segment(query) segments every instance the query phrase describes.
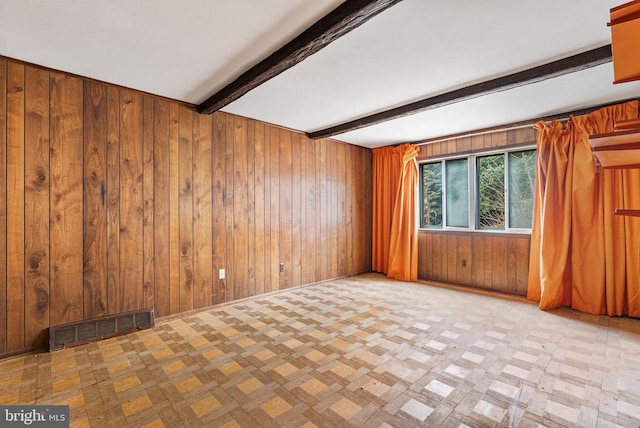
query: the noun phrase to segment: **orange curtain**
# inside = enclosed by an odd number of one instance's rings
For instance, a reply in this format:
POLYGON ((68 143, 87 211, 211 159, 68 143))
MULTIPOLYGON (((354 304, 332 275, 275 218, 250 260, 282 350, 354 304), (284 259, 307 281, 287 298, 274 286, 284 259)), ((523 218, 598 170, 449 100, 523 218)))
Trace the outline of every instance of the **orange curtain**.
MULTIPOLYGON (((417 177, 416 183, 412 189, 410 184, 405 184, 405 177, 411 178, 411 174, 404 173, 406 168, 404 160, 406 153, 417 153, 418 147, 407 144, 395 147, 386 147, 373 149, 373 171, 372 258, 372 270, 385 273, 389 272, 389 258, 392 236, 392 226, 395 222, 394 215, 395 207, 399 189, 403 188, 403 194, 411 192, 414 196, 413 201, 409 195, 400 198, 402 206, 411 202, 415 207, 415 192, 417 188, 417 177)), ((406 208, 399 209, 398 215, 402 218, 408 213, 406 208)), ((411 257, 402 262, 411 265, 411 257)), ((417 165, 414 157, 412 161, 417 171, 417 165)), ((410 226, 403 224, 404 229, 410 226)), ((417 277, 417 262, 416 264, 416 279, 417 277)), ((411 163, 408 159, 406 165, 411 163)), ((413 217, 417 216, 413 213, 413 217)))
POLYGON ((381 147, 373 150, 373 173, 372 228, 372 270, 383 273, 387 273, 389 254, 389 247, 391 228, 391 221, 393 214, 393 204, 397 189, 399 175, 402 164, 402 147, 381 147))
POLYGON ((636 101, 598 110, 586 116, 570 117, 565 127, 557 120, 547 124, 540 122, 534 126, 538 131, 537 143, 538 155, 528 288, 528 299, 539 301, 541 309, 550 309, 560 306, 570 306, 581 311, 597 314, 640 316, 639 265, 640 219, 613 215, 613 209, 640 206, 640 176, 638 171, 626 170, 596 170, 588 135, 613 131, 613 122, 638 117, 638 103, 636 101))
POLYGON ((417 194, 419 182, 418 168, 416 159, 420 148, 416 146, 409 146, 403 155, 401 174, 396 193, 391 227, 388 272, 388 277, 405 281, 417 281, 418 266, 417 203, 417 194))

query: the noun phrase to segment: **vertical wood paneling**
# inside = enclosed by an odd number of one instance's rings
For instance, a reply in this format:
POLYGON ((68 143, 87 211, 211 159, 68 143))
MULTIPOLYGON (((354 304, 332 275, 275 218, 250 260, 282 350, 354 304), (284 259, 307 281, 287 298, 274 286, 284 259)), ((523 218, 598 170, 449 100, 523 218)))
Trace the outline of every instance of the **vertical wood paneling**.
POLYGON ((485 149, 489 149, 496 146, 494 146, 494 145, 497 140, 497 138, 493 138, 492 133, 487 133, 489 134, 482 134, 483 142, 483 148, 485 149))
POLYGON ((484 275, 485 271, 484 260, 484 244, 485 238, 482 236, 474 236, 472 239, 472 257, 471 261, 472 267, 472 272, 471 285, 484 285, 484 275))
POLYGON ((498 131, 500 132, 496 132, 489 134, 487 134, 485 138, 490 136, 491 142, 491 147, 495 147, 497 148, 506 146, 507 142, 507 135, 506 131, 498 131))
POLYGON ((419 266, 419 277, 425 279, 440 280, 453 283, 489 289, 521 295, 526 295, 527 289, 530 237, 525 237, 476 234, 449 234, 445 232, 431 232, 420 231, 419 236, 418 247, 420 263, 426 266, 419 266), (462 267, 461 263, 462 259, 467 259, 467 267, 462 267))
POLYGON ((336 168, 335 172, 336 176, 335 180, 337 209, 337 216, 335 224, 336 238, 337 276, 341 277, 346 274, 346 248, 347 244, 346 211, 346 197, 345 193, 346 171, 346 166, 345 162, 346 154, 346 144, 335 143, 336 149, 336 168))
POLYGON ((367 272, 371 270, 372 261, 371 263, 372 227, 372 200, 371 196, 373 193, 372 184, 373 186, 372 175, 372 163, 373 155, 371 150, 367 150, 365 153, 365 161, 362 165, 363 174, 366 176, 365 190, 364 194, 367 195, 364 211, 366 218, 366 225, 363 232, 364 236, 364 242, 361 244, 365 247, 364 256, 366 263, 365 268, 362 272, 367 272))
POLYGON ((427 278, 427 272, 426 268, 427 264, 427 248, 426 241, 428 235, 423 233, 418 235, 418 248, 423 248, 426 250, 418 253, 418 278, 427 278))
POLYGON ((506 241, 506 280, 504 286, 504 291, 512 293, 516 293, 517 281, 517 239, 510 239, 506 241))
POLYGON ((7 286, 6 294, 7 304, 7 350, 12 351, 24 348, 25 325, 24 298, 25 268, 24 264, 25 224, 25 193, 24 184, 25 169, 24 158, 25 154, 24 137, 25 128, 24 95, 24 81, 25 69, 23 65, 10 62, 7 68, 7 203, 7 286))
POLYGON ((119 307, 120 295, 120 247, 119 243, 120 217, 120 150, 119 146, 120 126, 120 103, 119 90, 114 87, 108 87, 107 97, 107 291, 108 313, 113 314, 121 312, 119 307))
POLYGON ((121 122, 120 127, 120 274, 121 291, 118 306, 121 311, 129 311, 141 308, 142 304, 143 270, 143 163, 142 136, 142 98, 139 93, 129 90, 121 90, 120 107, 121 122))
POLYGON ((526 295, 527 293, 530 250, 530 238, 521 238, 517 239, 516 250, 516 276, 515 293, 522 295, 526 295))
POLYGON ((193 215, 194 221, 194 308, 200 308, 213 304, 212 297, 214 292, 212 278, 213 280, 212 256, 213 252, 212 245, 213 229, 212 225, 213 215, 212 192, 212 157, 211 138, 212 126, 211 115, 196 115, 194 130, 194 161, 193 165, 194 211, 193 215))
POLYGON ((299 219, 301 232, 299 233, 300 245, 299 253, 300 263, 300 273, 299 284, 305 284, 313 281, 308 281, 309 273, 311 270, 315 270, 314 261, 309 258, 309 243, 313 238, 312 232, 309 230, 308 219, 308 213, 310 209, 308 202, 308 195, 311 191, 308 181, 309 179, 307 168, 308 168, 308 145, 306 136, 300 135, 298 141, 300 153, 298 160, 294 157, 294 161, 300 162, 299 183, 299 219))
POLYGON ((330 211, 329 230, 329 234, 331 246, 330 253, 330 267, 331 277, 338 277, 339 273, 338 264, 339 266, 338 230, 339 226, 338 224, 340 213, 339 202, 338 177, 339 173, 338 168, 338 156, 337 143, 333 141, 329 141, 327 145, 329 161, 328 166, 329 194, 328 206, 330 211))
POLYGON ((226 266, 225 293, 226 301, 231 301, 236 299, 235 292, 235 278, 234 241, 235 237, 234 224, 234 201, 235 197, 234 190, 234 157, 235 133, 234 116, 225 114, 225 155, 224 159, 225 167, 225 185, 224 200, 226 233, 227 237, 226 242, 226 266))
POLYGON ((484 137, 481 133, 480 135, 473 135, 471 138, 471 147, 474 151, 483 149, 484 147, 484 137))
POLYGON ((456 282, 460 284, 470 285, 472 283, 471 279, 472 275, 472 255, 471 236, 459 236, 457 240, 457 275, 456 282), (464 260, 466 262, 464 267, 462 261, 464 260))
POLYGON ((213 212, 212 227, 213 237, 212 248, 213 254, 212 258, 213 278, 214 285, 213 290, 213 303, 218 304, 226 301, 225 290, 225 279, 219 279, 219 270, 225 268, 226 264, 226 224, 225 201, 225 154, 226 150, 225 139, 225 115, 222 113, 215 113, 212 117, 212 141, 211 139, 213 185, 212 200, 213 212))
POLYGON ((25 230, 25 322, 25 347, 40 347, 46 343, 46 332, 49 322, 49 124, 49 72, 32 67, 26 67, 25 82, 25 222, 28 226, 25 230))
POLYGON ((264 176, 263 180, 264 184, 264 292, 268 292, 272 290, 272 268, 273 262, 272 255, 271 238, 272 234, 271 230, 273 226, 272 218, 271 203, 273 176, 271 168, 271 157, 273 152, 271 149, 271 133, 270 126, 262 124, 263 134, 263 144, 262 144, 264 156, 264 176))
POLYGON ((456 139, 456 151, 459 152, 466 152, 471 150, 472 148, 472 137, 463 137, 456 139))
POLYGON ((256 181, 255 172, 255 121, 247 120, 247 182, 248 186, 247 191, 247 227, 248 239, 247 243, 248 255, 247 284, 247 292, 248 296, 253 296, 256 294, 255 289, 255 284, 256 280, 255 275, 256 253, 256 227, 255 204, 256 199, 255 192, 256 181))
POLYGON ((492 253, 491 257, 492 261, 491 265, 492 277, 492 288, 499 290, 506 291, 507 279, 507 242, 506 238, 494 238, 492 241, 492 253))
POLYGON ((181 295, 180 284, 181 278, 180 273, 180 262, 181 258, 180 251, 180 186, 179 157, 180 133, 179 112, 180 108, 177 104, 171 103, 169 109, 169 277, 170 291, 170 314, 179 313, 181 305, 180 300, 181 295))
POLYGON ((426 252, 423 247, 419 246, 419 253, 426 253, 426 259, 425 274, 424 278, 427 278, 433 276, 435 271, 433 263, 433 253, 434 247, 433 240, 434 236, 431 234, 420 234, 425 236, 426 240, 423 242, 426 247, 426 252), (420 251, 421 248, 424 250, 420 251))
POLYGON ((484 287, 489 289, 493 287, 492 273, 493 275, 492 266, 492 259, 493 251, 492 253, 493 244, 493 239, 489 238, 485 238, 484 243, 484 263, 483 261, 484 268, 484 287))
POLYGON ((154 224, 153 228, 154 232, 155 292, 155 304, 157 316, 165 316, 171 314, 170 303, 170 276, 169 272, 170 260, 170 202, 169 197, 170 193, 169 140, 169 104, 166 100, 154 99, 154 115, 153 119, 154 127, 154 138, 153 142, 154 158, 154 224))
POLYGON ((265 209, 265 157, 264 134, 264 125, 259 122, 254 122, 254 134, 253 138, 254 156, 254 192, 255 198, 254 209, 255 225, 254 260, 255 268, 254 272, 255 286, 254 292, 257 295, 265 293, 265 240, 266 236, 265 209))
POLYGON ((459 261, 458 260, 458 241, 457 236, 453 235, 446 235, 447 247, 447 251, 443 254, 446 254, 446 272, 445 277, 448 282, 456 283, 458 278, 457 277, 459 261))
POLYGON ((329 224, 328 184, 327 167, 327 144, 325 138, 316 142, 317 172, 319 179, 320 186, 319 193, 319 235, 322 239, 318 241, 318 249, 317 253, 319 268, 318 278, 326 278, 330 277, 329 263, 330 259, 330 239, 328 226, 329 224))
POLYGON ((316 151, 315 142, 303 136, 303 144, 305 148, 305 171, 304 176, 305 190, 303 191, 305 210, 305 225, 302 233, 305 238, 305 245, 303 275, 303 283, 311 283, 317 281, 319 277, 317 274, 318 261, 316 249, 318 244, 316 243, 322 241, 317 232, 318 228, 318 191, 316 171, 316 151))
POLYGON ((191 109, 181 106, 179 111, 179 235, 180 294, 179 312, 187 311, 193 309, 193 188, 193 117, 194 113, 191 109))
POLYGON ((85 223, 84 232, 84 276, 83 280, 84 288, 84 318, 95 318, 107 315, 107 260, 104 256, 107 252, 107 115, 107 86, 94 82, 84 82, 84 89, 84 219, 85 223))
POLYGON ((42 346, 48 326, 153 306, 159 318, 188 310, 370 269, 372 151, 330 140, 312 141, 302 134, 226 113, 197 116, 190 107, 135 91, 0 59, 0 306, 0 354, 42 346), (218 280, 219 269, 225 269, 226 280, 218 280), (279 262, 285 262, 285 272, 279 273, 279 262))
POLYGON ((247 119, 239 117, 233 117, 233 185, 231 189, 233 193, 233 202, 231 206, 233 213, 233 249, 234 269, 235 299, 248 297, 248 272, 249 266, 248 262, 249 244, 248 219, 248 183, 247 160, 248 156, 247 145, 247 119))
POLYGON ((418 258, 424 253, 424 268, 422 276, 418 275, 418 278, 433 278, 433 235, 428 233, 419 233, 419 236, 424 236, 424 240, 422 245, 420 245, 420 241, 418 241, 418 258))
POLYGON ((440 144, 438 143, 431 143, 430 145, 432 148, 432 155, 435 157, 439 156, 441 154, 440 151, 440 144))
POLYGON ((417 161, 420 162, 432 156, 433 156, 433 145, 431 144, 427 144, 422 146, 418 156, 417 161))
POLYGON ((438 254, 436 258, 436 270, 438 277, 439 281, 447 281, 447 271, 448 267, 447 260, 447 236, 443 235, 437 235, 434 239, 434 247, 438 254))
POLYGON ((518 143, 535 142, 536 138, 535 133, 535 131, 533 127, 526 127, 524 128, 520 128, 516 129, 516 134, 515 138, 518 143))
POLYGON ((279 289, 285 289, 291 287, 292 283, 292 233, 291 227, 292 223, 292 209, 291 205, 292 183, 292 165, 291 142, 291 133, 283 129, 278 129, 279 139, 279 149, 280 153, 279 166, 280 179, 279 180, 279 209, 280 213, 279 222, 279 245, 280 249, 279 254, 279 262, 284 263, 285 267, 284 272, 280 273, 280 278, 279 289))
POLYGON ((83 228, 78 226, 83 225, 83 80, 58 73, 51 73, 50 126, 50 170, 51 200, 50 204, 51 240, 50 246, 51 262, 50 298, 51 302, 51 324, 55 325, 83 319, 83 228))
POLYGON ((452 139, 445 142, 442 142, 446 144, 446 153, 448 154, 452 154, 457 152, 457 143, 455 139, 452 139))
POLYGON ((345 180, 343 185, 344 205, 343 233, 345 237, 344 254, 344 270, 345 274, 354 271, 354 247, 353 243, 354 225, 353 217, 354 215, 354 204, 357 192, 353 192, 354 170, 351 166, 353 163, 353 146, 349 145, 343 145, 345 148, 344 168, 345 174, 345 180))
POLYGON ((143 293, 141 306, 144 308, 149 308, 154 306, 155 298, 155 261, 154 218, 154 135, 153 127, 154 123, 153 117, 154 111, 154 102, 152 97, 144 95, 143 100, 142 111, 143 115, 142 122, 143 166, 143 270, 143 293))
MULTIPOLYGON (((366 222, 366 214, 364 211, 364 203, 366 199, 365 188, 365 177, 362 169, 356 168, 353 172, 353 181, 349 193, 354 198, 353 213, 353 247, 351 251, 354 261, 354 269, 358 272, 365 272, 365 261, 363 256, 364 248, 363 244, 364 238, 363 232, 366 222)), ((364 160, 364 151, 354 147, 352 165, 361 165, 364 160)))
POLYGON ((280 157, 280 137, 279 129, 272 126, 268 126, 270 135, 271 172, 271 196, 270 213, 271 219, 270 223, 271 233, 271 249, 270 253, 271 257, 270 269, 271 275, 271 291, 275 291, 280 289, 280 280, 279 265, 281 258, 279 250, 280 248, 280 157))
POLYGON ((0 57, 0 353, 7 352, 7 61, 0 57))
POLYGON ((436 280, 442 280, 441 272, 442 268, 445 264, 442 259, 443 255, 441 251, 441 245, 442 235, 438 234, 433 236, 431 241, 433 250, 433 254, 432 263, 433 267, 431 277, 436 280))
POLYGON ((301 191, 302 179, 302 165, 305 161, 300 144, 300 134, 295 134, 291 133, 291 150, 292 155, 291 174, 291 222, 290 226, 291 234, 291 286, 300 285, 302 280, 302 264, 303 262, 301 253, 302 249, 302 217, 304 214, 304 207, 301 203, 302 199, 301 191), (298 180, 293 178, 298 176, 298 180))

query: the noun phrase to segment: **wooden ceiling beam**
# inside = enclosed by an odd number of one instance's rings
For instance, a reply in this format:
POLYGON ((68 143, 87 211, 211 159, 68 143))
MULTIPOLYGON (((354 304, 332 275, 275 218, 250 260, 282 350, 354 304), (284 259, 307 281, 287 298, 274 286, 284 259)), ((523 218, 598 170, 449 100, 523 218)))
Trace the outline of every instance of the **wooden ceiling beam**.
POLYGON ((403 0, 347 0, 275 52, 248 70, 219 91, 197 106, 197 112, 204 114, 211 114, 227 105, 258 86, 297 64, 325 47, 340 37, 350 32, 381 12, 403 0))
POLYGON ((306 134, 311 139, 317 139, 326 138, 383 122, 446 106, 455 103, 543 81, 586 69, 612 61, 612 49, 611 44, 519 72, 465 87, 404 105, 337 125, 306 134))

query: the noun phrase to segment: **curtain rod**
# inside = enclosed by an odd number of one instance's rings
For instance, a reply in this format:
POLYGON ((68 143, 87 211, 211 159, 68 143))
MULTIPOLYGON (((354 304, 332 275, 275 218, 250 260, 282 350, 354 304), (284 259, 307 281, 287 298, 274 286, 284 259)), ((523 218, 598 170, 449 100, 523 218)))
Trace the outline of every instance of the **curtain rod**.
POLYGON ((533 126, 537 122, 541 121, 545 122, 555 120, 562 122, 568 120, 570 116, 578 116, 585 115, 602 108, 625 103, 631 101, 640 101, 638 98, 631 98, 613 103, 604 104, 588 108, 550 115, 537 119, 533 119, 487 128, 445 136, 413 143, 418 146, 450 140, 458 138, 463 138, 476 135, 481 135, 508 130, 513 129, 519 129, 533 126))

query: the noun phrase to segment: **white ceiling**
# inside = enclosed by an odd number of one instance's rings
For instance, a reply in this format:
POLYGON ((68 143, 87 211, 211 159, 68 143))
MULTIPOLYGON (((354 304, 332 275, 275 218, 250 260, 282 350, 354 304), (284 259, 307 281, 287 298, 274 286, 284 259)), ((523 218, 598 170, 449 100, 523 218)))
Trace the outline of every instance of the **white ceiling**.
MULTIPOLYGON (((403 0, 306 60, 243 96, 222 110, 302 131, 310 132, 469 85, 506 75, 611 43, 608 26, 609 10, 624 0, 541 0, 533 1, 493 0, 403 0)), ((0 0, 0 54, 9 57, 196 104, 201 102, 343 2, 340 0, 0 0)), ((368 147, 423 140, 526 120, 640 96, 640 82, 613 85, 612 63, 583 71, 372 126, 336 136, 340 140, 368 147)))

